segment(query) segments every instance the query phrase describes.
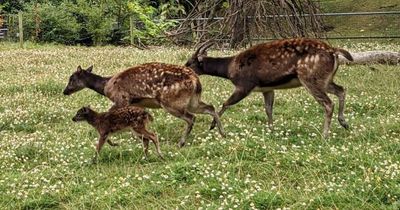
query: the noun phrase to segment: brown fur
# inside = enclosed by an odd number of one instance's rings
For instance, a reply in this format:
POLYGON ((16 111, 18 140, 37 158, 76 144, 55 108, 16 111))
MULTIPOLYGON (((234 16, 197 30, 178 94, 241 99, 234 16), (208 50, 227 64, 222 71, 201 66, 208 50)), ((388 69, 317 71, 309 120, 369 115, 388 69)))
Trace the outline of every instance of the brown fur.
POLYGON ((88 107, 81 108, 73 118, 73 121, 87 121, 91 125, 97 130, 99 134, 99 138, 98 142, 96 146, 96 157, 100 151, 105 142, 107 142, 112 146, 118 145, 113 143, 109 140, 106 140, 108 136, 116 132, 127 128, 131 128, 143 141, 143 147, 146 158, 148 154, 148 145, 150 140, 155 144, 158 155, 162 158, 162 155, 159 146, 159 142, 155 134, 151 132, 149 132, 146 128, 149 122, 153 120, 152 116, 148 113, 142 108, 131 106, 119 108, 108 111, 109 112, 98 113, 94 111, 88 107))
POLYGON ((333 104, 327 95, 328 92, 339 96, 339 114, 338 118, 341 125, 346 128, 348 127, 343 115, 345 92, 343 87, 337 85, 332 81, 337 69, 337 55, 342 55, 349 60, 354 60, 349 53, 342 49, 334 48, 323 42, 315 39, 296 38, 296 39, 279 40, 268 43, 259 44, 244 51, 235 56, 223 58, 206 57, 205 49, 211 45, 200 47, 192 57, 187 61, 186 66, 190 67, 198 74, 205 74, 217 76, 229 79, 235 86, 235 91, 228 100, 224 103, 219 115, 221 116, 228 107, 240 101, 253 91, 263 92, 266 112, 268 116, 268 123, 273 129, 272 113, 272 109, 274 101, 274 90, 299 87, 304 86, 325 109, 324 137, 328 136, 329 129, 333 108, 333 104))
POLYGON ((183 146, 187 137, 192 129, 195 117, 194 113, 200 113, 212 115, 218 126, 220 134, 224 136, 224 132, 217 113, 212 105, 209 105, 201 101, 201 84, 197 75, 189 68, 182 66, 160 63, 148 63, 132 67, 109 78, 96 75, 91 72, 92 67, 89 67, 90 71, 86 70, 82 70, 79 66, 77 71, 71 76, 68 84, 64 91, 64 95, 69 95, 86 87, 90 88, 101 94, 105 95, 115 103, 112 109, 132 105, 141 107, 156 108, 162 108, 171 114, 184 120, 187 124, 184 134, 179 142, 179 146, 183 146))

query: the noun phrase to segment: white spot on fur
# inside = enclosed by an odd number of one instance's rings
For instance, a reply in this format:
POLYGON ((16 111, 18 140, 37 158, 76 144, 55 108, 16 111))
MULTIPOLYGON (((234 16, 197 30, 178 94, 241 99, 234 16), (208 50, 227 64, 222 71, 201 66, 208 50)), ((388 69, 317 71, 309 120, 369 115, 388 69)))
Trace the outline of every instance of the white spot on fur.
POLYGON ((315 59, 315 58, 314 54, 313 56, 310 56, 310 62, 313 63, 315 59))
POLYGON ((320 59, 319 55, 317 54, 315 57, 315 63, 318 63, 320 59))

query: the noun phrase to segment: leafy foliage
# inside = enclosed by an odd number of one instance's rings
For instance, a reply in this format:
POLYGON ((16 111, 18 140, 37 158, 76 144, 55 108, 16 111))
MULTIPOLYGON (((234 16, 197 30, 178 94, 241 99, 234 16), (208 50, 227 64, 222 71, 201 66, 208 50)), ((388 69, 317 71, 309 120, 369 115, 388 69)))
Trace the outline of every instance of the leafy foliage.
POLYGON ((33 38, 37 29, 40 32, 36 38, 37 40, 49 42, 54 42, 66 44, 74 44, 79 38, 79 34, 80 26, 72 14, 66 10, 60 8, 65 5, 63 3, 62 6, 55 6, 51 4, 43 4, 36 8, 34 4, 30 4, 26 5, 26 11, 24 18, 24 28, 25 32, 29 37, 33 38), (36 22, 37 18, 40 18, 40 23, 37 27, 36 22))
POLYGON ((24 19, 25 37, 34 40, 42 42, 53 42, 65 44, 79 44, 88 45, 111 44, 120 44, 128 41, 131 35, 138 41, 148 43, 159 43, 165 31, 176 23, 167 19, 180 14, 184 14, 184 9, 175 1, 169 1, 155 5, 152 1, 111 0, 97 1, 76 0, 72 1, 68 0, 56 1, 42 0, 44 1, 6 1, 0 4, 0 9, 8 13, 15 13, 20 10, 24 10, 24 19), (130 34, 130 15, 136 20, 134 29, 130 34))
POLYGON ((170 14, 172 15, 180 13, 184 13, 183 7, 175 7, 174 3, 169 3, 161 4, 158 9, 151 6, 143 6, 142 2, 138 1, 128 2, 128 7, 131 12, 136 20, 136 26, 131 32, 135 39, 141 40, 142 39, 147 39, 154 38, 158 36, 163 34, 166 30, 174 26, 176 22, 167 20, 167 18, 170 14))

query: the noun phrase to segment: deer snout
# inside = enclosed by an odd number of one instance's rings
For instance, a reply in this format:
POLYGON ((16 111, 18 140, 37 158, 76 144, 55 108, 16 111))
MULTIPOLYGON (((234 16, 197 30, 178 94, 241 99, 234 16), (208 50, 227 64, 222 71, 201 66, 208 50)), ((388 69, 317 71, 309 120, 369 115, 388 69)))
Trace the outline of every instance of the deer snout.
POLYGON ((64 89, 63 94, 66 95, 70 95, 70 91, 67 90, 69 89, 64 89))

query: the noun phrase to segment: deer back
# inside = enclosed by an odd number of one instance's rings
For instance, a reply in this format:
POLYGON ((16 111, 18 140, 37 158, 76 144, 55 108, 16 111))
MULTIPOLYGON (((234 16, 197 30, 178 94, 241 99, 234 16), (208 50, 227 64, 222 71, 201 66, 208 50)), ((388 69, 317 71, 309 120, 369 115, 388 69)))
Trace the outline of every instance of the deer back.
POLYGON ((260 44, 248 49, 234 57, 234 64, 230 66, 229 77, 233 79, 238 77, 251 79, 260 81, 253 81, 263 86, 268 86, 280 80, 287 80, 298 75, 298 70, 305 66, 320 70, 328 69, 332 71, 334 63, 334 55, 335 49, 323 42, 311 39, 290 39, 286 40, 280 40, 269 43, 260 44))
POLYGON ((170 64, 158 63, 147 63, 130 68, 112 77, 105 87, 105 95, 113 101, 123 98, 130 101, 130 103, 134 103, 134 100, 150 100, 149 103, 153 103, 152 100, 161 97, 166 94, 175 93, 182 91, 193 93, 199 84, 199 80, 196 74, 189 68, 170 64))

